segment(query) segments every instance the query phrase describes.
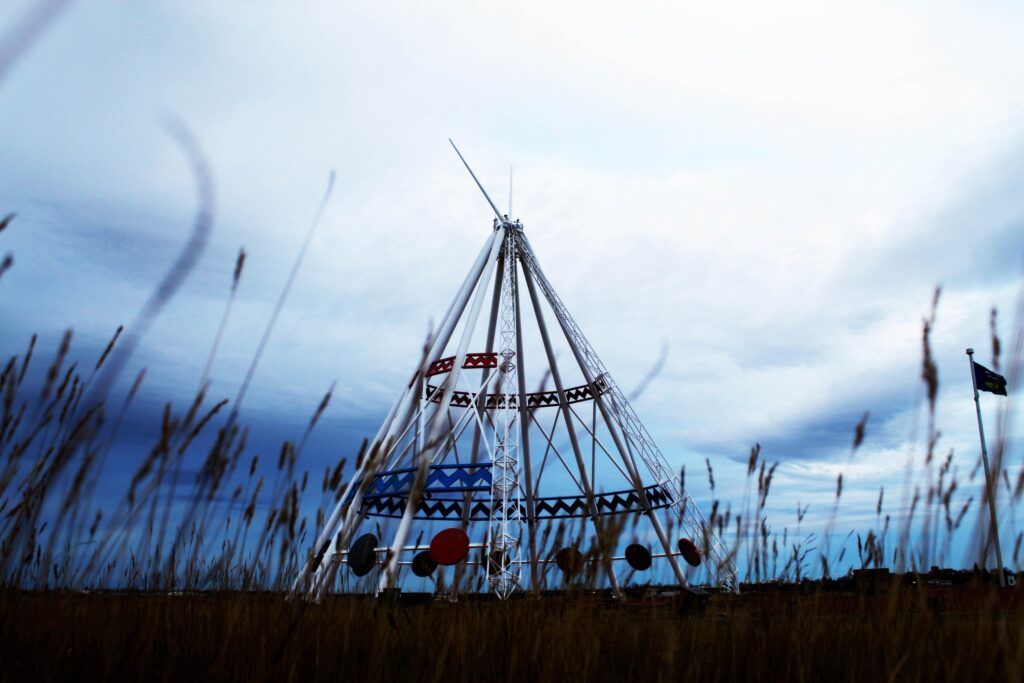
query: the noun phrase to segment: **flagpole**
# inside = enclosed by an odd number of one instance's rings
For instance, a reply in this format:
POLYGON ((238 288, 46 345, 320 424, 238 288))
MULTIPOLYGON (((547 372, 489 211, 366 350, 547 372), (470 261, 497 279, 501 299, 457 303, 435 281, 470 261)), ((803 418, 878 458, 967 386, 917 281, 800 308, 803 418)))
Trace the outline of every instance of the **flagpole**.
POLYGON ((995 503, 994 488, 988 460, 986 442, 984 434, 977 381, 975 373, 975 365, 973 359, 974 348, 967 348, 966 353, 969 359, 969 364, 977 416, 982 456, 990 515, 990 524, 995 545, 999 579, 1001 587, 1005 587, 1005 576, 1001 546, 999 538, 995 503))

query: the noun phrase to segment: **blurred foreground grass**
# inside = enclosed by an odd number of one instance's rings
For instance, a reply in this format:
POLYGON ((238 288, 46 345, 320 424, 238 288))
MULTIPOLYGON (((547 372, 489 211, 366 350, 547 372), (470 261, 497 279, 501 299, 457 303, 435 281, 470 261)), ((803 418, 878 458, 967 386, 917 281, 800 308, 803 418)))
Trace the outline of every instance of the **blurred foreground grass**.
POLYGON ((384 605, 371 598, 335 596, 318 605, 287 599, 283 594, 226 592, 205 594, 28 592, 8 591, 0 595, 0 668, 3 680, 205 680, 498 681, 511 680, 616 681, 847 680, 851 681, 1022 680, 1024 665, 1023 603, 1017 590, 984 585, 958 588, 898 588, 873 595, 815 590, 711 596, 706 606, 670 599, 614 604, 601 594, 555 595, 536 600, 437 602, 408 605, 384 605))

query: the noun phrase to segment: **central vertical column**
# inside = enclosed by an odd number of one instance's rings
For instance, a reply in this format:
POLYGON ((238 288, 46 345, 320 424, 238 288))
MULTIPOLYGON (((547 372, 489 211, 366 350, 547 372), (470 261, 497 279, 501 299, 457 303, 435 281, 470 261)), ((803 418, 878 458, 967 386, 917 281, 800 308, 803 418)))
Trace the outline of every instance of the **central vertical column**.
POLYGON ((506 598, 519 586, 521 573, 520 542, 521 503, 519 481, 519 431, 518 388, 516 382, 517 339, 516 292, 516 241, 513 229, 505 229, 503 252, 505 265, 500 297, 499 389, 495 398, 495 417, 489 538, 490 550, 487 561, 487 574, 492 591, 501 598, 506 598))

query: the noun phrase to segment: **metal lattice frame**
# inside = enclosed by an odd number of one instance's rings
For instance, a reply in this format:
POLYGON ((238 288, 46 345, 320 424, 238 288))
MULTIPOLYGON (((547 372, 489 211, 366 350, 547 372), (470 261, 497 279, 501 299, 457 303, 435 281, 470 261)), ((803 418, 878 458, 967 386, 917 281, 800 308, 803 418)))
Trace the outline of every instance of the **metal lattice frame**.
MULTIPOLYGON (((711 578, 728 587, 736 588, 735 568, 729 553, 683 488, 680 481, 545 276, 519 222, 503 217, 473 175, 497 216, 494 229, 427 347, 419 367, 387 416, 371 446, 316 541, 314 552, 293 586, 318 598, 332 584, 343 553, 367 515, 401 518, 391 544, 387 549, 377 583, 379 591, 395 584, 398 568, 410 564, 399 556, 413 547, 405 545, 414 519, 461 519, 464 528, 471 520, 487 521, 487 543, 473 545, 485 549, 488 587, 503 599, 522 586, 522 565, 530 564, 530 585, 538 588, 540 572, 536 536, 538 520, 565 517, 588 517, 596 527, 603 514, 646 514, 665 552, 653 556, 666 558, 682 587, 688 583, 656 511, 669 509, 686 535, 703 545, 703 560, 711 578), (555 390, 527 393, 523 354, 523 311, 520 305, 520 266, 530 308, 543 344, 546 367, 555 390), (540 303, 544 300, 552 312, 586 382, 585 386, 564 387, 540 303), (540 482, 551 453, 578 486, 580 496, 540 497, 540 482), (632 488, 608 494, 595 492, 592 479, 599 447, 632 488), (482 354, 467 351, 493 278, 486 349, 482 354), (470 471, 442 464, 451 449, 458 464, 458 440, 467 429, 473 429, 470 471), (531 470, 530 434, 543 436, 546 443, 538 470, 531 470), (481 444, 489 457, 490 480, 486 483, 473 468, 481 444), (536 408, 557 408, 549 434, 533 414, 536 408), (590 425, 570 405, 589 400, 594 402, 590 425), (553 441, 559 421, 572 447, 563 454, 553 441), (455 354, 441 358, 461 321, 465 322, 455 354), (607 447, 598 438, 599 418, 615 445, 607 447), (523 522, 528 532, 529 558, 522 559, 523 522), (466 371, 481 370, 480 386, 471 386, 466 371), (447 492, 463 495, 457 498, 434 498, 432 494, 447 492), (488 393, 491 369, 495 369, 495 393, 488 393), (439 387, 428 383, 428 377, 445 376, 439 387), (587 464, 582 439, 591 439, 587 464), (472 499, 486 490, 490 492, 489 501, 472 499), (394 469, 411 458, 412 467, 394 469), (451 410, 465 411, 453 421, 451 410), (638 470, 637 459, 647 472, 638 470)), ((619 594, 618 581, 608 556, 603 563, 612 591, 619 594)))
MULTIPOLYGON (((490 553, 487 573, 490 586, 499 597, 506 598, 519 586, 521 573, 520 542, 520 505, 518 424, 519 414, 518 407, 506 402, 496 411, 495 420, 489 536, 490 553)), ((504 269, 500 305, 500 337, 499 366, 501 393, 508 396, 516 390, 516 337, 517 321, 515 308, 516 286, 516 242, 514 230, 507 230, 504 241, 504 262, 511 265, 504 269)))

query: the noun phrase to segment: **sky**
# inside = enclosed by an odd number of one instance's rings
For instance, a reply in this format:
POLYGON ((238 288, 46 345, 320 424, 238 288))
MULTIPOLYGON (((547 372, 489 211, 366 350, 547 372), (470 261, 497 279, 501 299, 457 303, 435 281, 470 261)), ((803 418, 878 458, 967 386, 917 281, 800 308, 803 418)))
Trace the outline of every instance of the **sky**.
MULTIPOLYGON (((216 189, 213 233, 198 267, 143 339, 132 364, 151 368, 138 413, 138 439, 163 400, 184 402, 196 389, 228 293, 236 252, 244 246, 249 258, 212 378, 214 392, 234 396, 333 169, 335 189, 242 410, 265 451, 299 435, 329 385, 337 380, 335 397, 305 457, 316 472, 370 437, 416 363, 426 329, 441 316, 491 228, 491 211, 447 143, 453 138, 500 207, 508 203, 509 169, 514 166, 514 209, 554 286, 619 384, 628 391, 641 383, 665 349, 665 364, 634 405, 673 467, 686 467, 688 489, 705 506, 710 503, 705 460, 714 467, 719 498, 742 499, 749 448, 759 442, 766 462, 780 461, 769 509, 774 528, 794 525, 797 505, 811 504, 807 527, 826 525, 840 471, 845 475, 839 528, 870 525, 882 485, 894 509, 922 481, 926 410, 921 373, 921 328, 937 285, 943 287, 931 342, 940 377, 938 451, 952 450, 963 480, 978 457, 978 441, 965 347, 991 366, 990 309, 997 308, 1004 367, 1021 332, 1024 273, 1024 47, 1018 36, 1024 11, 1017 3, 867 2, 841 7, 812 2, 742 3, 310 3, 91 2, 71 2, 0 82, 0 213, 17 212, 17 219, 0 237, 0 253, 14 253, 15 266, 0 279, 0 351, 18 354, 34 331, 49 349, 73 326, 79 353, 97 355, 117 325, 130 322, 188 236, 197 199, 189 166, 163 125, 169 116, 186 123, 207 157, 216 189), (866 440, 851 456, 854 425, 870 410, 866 440)), ((984 394, 981 404, 992 435, 1001 416, 1011 435, 1021 435, 1015 404, 984 394)), ((18 0, 0 7, 0 34, 15 25, 35 3, 18 0)), ((1012 474, 1020 465, 1019 438, 1008 462, 1012 474)), ((1016 535, 1016 517, 1007 511, 1004 534, 1016 535)), ((978 494, 977 477, 961 493, 978 494)))

